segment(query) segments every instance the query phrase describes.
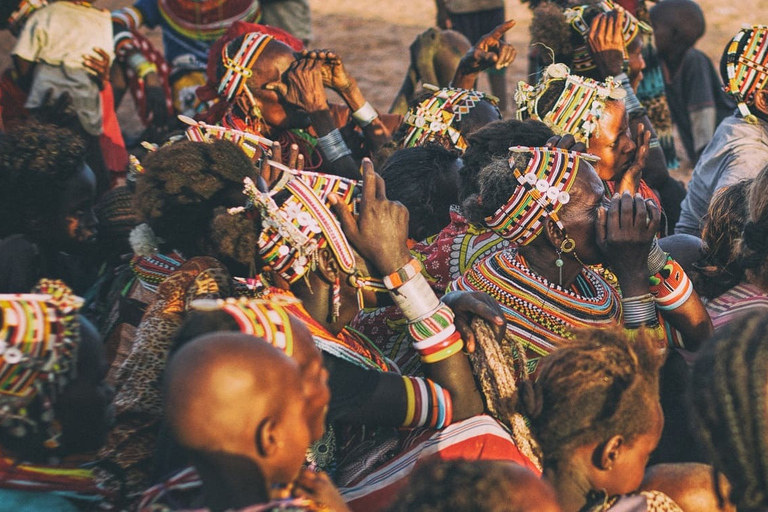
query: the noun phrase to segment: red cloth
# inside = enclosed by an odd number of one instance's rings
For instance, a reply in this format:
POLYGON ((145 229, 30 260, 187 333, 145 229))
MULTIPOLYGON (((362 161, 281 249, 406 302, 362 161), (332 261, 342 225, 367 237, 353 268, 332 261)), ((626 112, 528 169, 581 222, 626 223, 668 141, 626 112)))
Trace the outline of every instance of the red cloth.
POLYGON ((4 72, 0 78, 0 117, 2 121, 3 130, 7 130, 18 124, 29 116, 29 112, 24 107, 28 94, 18 87, 15 78, 15 72, 9 68, 4 72))
POLYGON ((113 91, 110 83, 106 82, 104 87, 100 94, 102 103, 103 131, 99 138, 99 142, 104 162, 107 168, 111 173, 122 174, 126 172, 129 160, 128 155, 120 128, 115 110, 113 91))

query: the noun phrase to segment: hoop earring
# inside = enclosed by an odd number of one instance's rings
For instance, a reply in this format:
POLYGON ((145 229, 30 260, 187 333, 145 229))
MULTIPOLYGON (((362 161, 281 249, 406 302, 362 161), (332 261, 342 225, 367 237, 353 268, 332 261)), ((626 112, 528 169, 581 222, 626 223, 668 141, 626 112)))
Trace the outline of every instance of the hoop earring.
POLYGON ((561 256, 564 253, 568 254, 572 252, 575 248, 575 241, 566 235, 564 239, 561 243, 558 249, 556 249, 557 257, 555 264, 558 269, 559 273, 559 281, 558 285, 562 287, 562 270, 564 263, 561 256))

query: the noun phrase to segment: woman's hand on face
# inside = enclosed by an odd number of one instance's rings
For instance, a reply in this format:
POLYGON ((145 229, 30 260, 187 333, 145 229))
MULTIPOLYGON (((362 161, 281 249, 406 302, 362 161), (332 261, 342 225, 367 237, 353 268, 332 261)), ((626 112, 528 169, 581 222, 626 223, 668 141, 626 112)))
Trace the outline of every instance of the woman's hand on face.
POLYGON ((412 257, 407 247, 408 227, 408 210, 400 203, 387 200, 384 180, 374 172, 372 162, 366 158, 362 165, 363 181, 359 217, 355 220, 347 206, 334 195, 328 197, 348 240, 364 259, 371 262, 382 275, 389 275, 406 264, 412 257))
POLYGON ((626 191, 634 195, 639 189, 640 183, 650 147, 650 138, 651 134, 642 123, 638 123, 636 138, 636 150, 634 160, 621 177, 617 190, 621 195, 626 191))
POLYGON ((626 295, 631 296, 635 294, 631 289, 624 290, 634 284, 644 285, 647 293, 648 280, 647 271, 647 260, 652 241, 659 228, 661 215, 653 200, 644 200, 639 194, 632 195, 626 192, 622 194, 614 194, 607 209, 603 208, 598 210, 597 227, 597 241, 603 252, 611 269, 617 276, 626 295))
POLYGON ((484 292, 453 291, 442 297, 441 301, 451 308, 455 315, 454 325, 461 334, 465 344, 466 352, 473 353, 475 349, 475 336, 470 324, 476 316, 487 321, 495 336, 497 342, 502 342, 506 329, 506 322, 498 302, 484 292))
POLYGON ((299 59, 293 62, 280 81, 271 82, 265 85, 266 89, 274 91, 287 102, 311 113, 329 109, 323 83, 322 62, 314 59, 299 59))
POLYGON ((325 506, 330 510, 334 512, 345 512, 349 510, 341 495, 325 472, 316 472, 303 468, 295 482, 294 493, 297 497, 303 497, 325 506))
POLYGON ((626 53, 623 31, 623 27, 626 14, 623 9, 617 9, 611 12, 599 14, 592 21, 588 41, 594 60, 603 77, 615 76, 621 73, 626 53))
POLYGON ((498 26, 491 32, 485 35, 474 45, 470 48, 462 59, 459 65, 465 72, 475 73, 488 69, 492 67, 498 70, 508 67, 515 59, 517 54, 516 49, 502 39, 506 32, 516 25, 516 20, 509 20, 498 26))
POLYGON ((356 85, 355 81, 347 72, 340 57, 334 52, 330 50, 325 49, 321 50, 303 50, 299 55, 299 59, 314 60, 320 62, 323 80, 323 85, 340 93, 345 92, 356 85))

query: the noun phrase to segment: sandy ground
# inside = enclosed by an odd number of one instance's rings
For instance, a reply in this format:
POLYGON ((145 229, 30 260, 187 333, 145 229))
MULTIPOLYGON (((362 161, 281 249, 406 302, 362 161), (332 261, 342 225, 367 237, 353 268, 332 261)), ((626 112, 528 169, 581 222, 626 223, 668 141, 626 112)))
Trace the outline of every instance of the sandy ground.
MULTIPOLYGON (((433 0, 391 0, 379 3, 368 0, 311 0, 315 37, 312 47, 333 49, 339 53, 350 71, 357 79, 368 100, 380 110, 387 110, 401 83, 408 63, 408 47, 416 36, 434 23, 435 9, 433 0)), ((717 61, 729 37, 737 31, 742 24, 768 23, 768 19, 760 19, 757 14, 768 10, 768 0, 741 0, 737 2, 718 2, 714 0, 703 0, 701 4, 708 22, 707 32, 697 46, 717 61)), ((519 0, 506 0, 507 17, 517 19, 517 26, 508 33, 507 39, 517 47, 520 56, 507 72, 508 90, 511 94, 517 81, 524 79, 526 63, 525 50, 529 40, 530 12, 519 0)), ((6 32, 0 35, 0 68, 5 68, 10 62, 9 53, 13 44, 13 38, 6 32)), ((130 4, 130 0, 101 0, 96 4, 101 7, 111 9, 130 4)), ((130 105, 123 105, 120 114, 121 119, 131 121, 130 105)), ((482 77, 479 84, 481 90, 488 90, 487 81, 482 77)), ((159 43, 159 31, 153 31, 152 36, 159 43)), ((685 166, 677 175, 685 178, 685 166)))

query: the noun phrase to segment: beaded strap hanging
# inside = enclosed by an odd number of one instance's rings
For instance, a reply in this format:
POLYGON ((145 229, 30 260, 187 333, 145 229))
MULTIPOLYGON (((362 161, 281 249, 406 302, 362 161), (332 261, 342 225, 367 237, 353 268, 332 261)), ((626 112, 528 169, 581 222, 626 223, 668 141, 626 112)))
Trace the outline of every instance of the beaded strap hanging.
POLYGON ((217 139, 230 141, 240 147, 247 156, 253 160, 260 158, 264 154, 271 156, 271 148, 273 141, 264 137, 229 127, 211 125, 191 118, 183 115, 179 115, 178 119, 189 126, 185 132, 186 137, 193 142, 210 142, 217 139))
POLYGON ((518 107, 516 117, 522 120, 526 116, 545 123, 558 135, 569 134, 573 135, 577 141, 588 145, 590 137, 597 134, 599 120, 603 114, 606 101, 610 99, 623 99, 626 95, 619 82, 610 77, 603 82, 571 74, 569 68, 563 64, 553 64, 548 66, 539 82, 534 87, 521 80, 518 84, 515 99, 518 107), (545 113, 539 112, 539 102, 554 81, 565 80, 565 87, 553 106, 545 113))
MULTIPOLYGON (((456 149, 463 151, 467 148, 467 142, 455 125, 481 101, 485 98, 495 106, 498 102, 496 98, 474 90, 451 88, 435 89, 435 92, 427 99, 421 102, 415 109, 407 112, 404 119, 404 123, 410 126, 403 141, 403 147, 412 147, 422 145, 426 142, 447 135, 456 149)), ((425 85, 427 89, 434 87, 425 85)))
POLYGON ((514 154, 509 160, 509 165, 519 185, 513 192, 508 201, 491 216, 484 218, 488 227, 504 238, 521 245, 526 245, 542 231, 544 218, 548 217, 557 223, 559 228, 564 229, 557 213, 562 206, 570 201, 569 192, 575 180, 580 160, 595 162, 599 158, 584 153, 572 152, 557 148, 535 148, 516 146, 509 149, 514 153, 531 153, 531 157, 524 172, 515 167, 514 154))
POLYGON ((755 26, 742 28, 731 41, 728 46, 726 54, 726 67, 728 82, 723 89, 736 99, 738 108, 742 116, 750 122, 756 122, 756 118, 749 110, 746 102, 752 102, 756 91, 764 88, 768 80, 768 26, 756 25, 755 26), (743 47, 741 42, 746 39, 746 43, 743 47), (741 52, 738 47, 742 47, 741 52))
POLYGON ((214 300, 195 300, 190 304, 193 309, 204 311, 221 310, 227 313, 236 321, 241 332, 247 334, 262 338, 267 342, 284 352, 289 357, 293 355, 294 349, 293 334, 286 305, 300 302, 299 300, 287 295, 275 295, 268 300, 243 298, 237 299, 233 298, 214 300))
POLYGON ((255 63, 268 44, 273 38, 269 35, 257 32, 253 32, 245 35, 240 47, 231 59, 228 54, 228 45, 224 45, 222 52, 222 61, 226 70, 218 86, 218 93, 228 101, 232 101, 246 86, 246 82, 253 74, 252 68, 255 63))

